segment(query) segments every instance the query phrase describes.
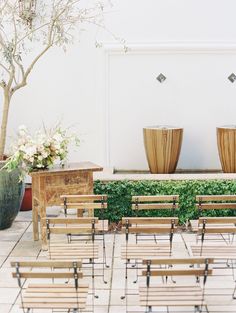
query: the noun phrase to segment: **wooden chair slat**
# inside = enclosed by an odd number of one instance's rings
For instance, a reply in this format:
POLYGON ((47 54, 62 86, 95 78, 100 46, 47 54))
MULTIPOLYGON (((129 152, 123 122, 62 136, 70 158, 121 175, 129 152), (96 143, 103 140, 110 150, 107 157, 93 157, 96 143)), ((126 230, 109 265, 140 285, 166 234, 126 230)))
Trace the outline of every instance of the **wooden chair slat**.
POLYGON ((147 257, 150 259, 154 259, 163 257, 167 258, 170 257, 171 253, 171 248, 169 243, 161 243, 155 244, 145 243, 138 243, 136 244, 132 244, 122 245, 121 248, 121 258, 123 259, 138 260, 142 260, 147 259, 147 257))
MULTIPOLYGON (((150 276, 204 276, 205 274, 205 270, 203 269, 190 269, 180 270, 170 269, 166 269, 164 270, 154 270, 150 271, 150 276)), ((142 275, 145 276, 147 275, 147 271, 142 271, 142 275)), ((208 270, 208 275, 212 274, 212 270, 208 270)))
POLYGON ((82 264, 83 263, 79 260, 71 261, 59 261, 43 260, 38 261, 19 261, 21 262, 12 261, 11 264, 12 267, 16 267, 17 263, 20 268, 25 267, 34 267, 43 268, 47 267, 52 268, 73 268, 76 262, 77 268, 81 268, 82 264))
MULTIPOLYGON (((169 203, 148 203, 150 204, 144 203, 140 203, 136 206, 135 204, 132 204, 132 209, 135 210, 160 210, 173 209, 173 204, 169 203)), ((176 204, 174 208, 177 209, 178 209, 178 204, 176 204)))
POLYGON ((203 201, 201 202, 208 201, 236 201, 236 195, 197 195, 196 197, 196 201, 203 201))
MULTIPOLYGON (((68 297, 60 297, 59 294, 58 293, 58 297, 52 297, 54 296, 48 297, 45 296, 45 295, 42 297, 37 297, 35 296, 34 298, 30 297, 25 297, 25 301, 32 303, 38 303, 40 301, 47 302, 48 304, 51 303, 71 303, 76 304, 77 302, 77 298, 75 297, 70 298, 68 297), (43 298, 44 300, 41 299, 43 298)), ((79 294, 78 296, 78 300, 86 301, 84 296, 80 298, 79 294)))
MULTIPOLYGON (((185 300, 187 301, 195 299, 196 300, 202 299, 202 291, 199 292, 195 291, 196 292, 192 291, 190 293, 186 292, 186 294, 182 292, 183 293, 178 292, 174 293, 174 292, 169 293, 167 292, 163 294, 164 293, 157 293, 153 292, 148 294, 148 297, 149 301, 159 301, 157 300, 165 301, 169 299, 170 303, 172 301, 181 301, 185 300)), ((143 301, 148 298, 147 297, 144 292, 140 293, 140 301, 143 301)))
POLYGON ((125 225, 127 220, 129 223, 130 224, 171 224, 171 221, 174 221, 177 226, 178 222, 178 218, 176 217, 123 217, 122 220, 122 224, 125 225))
MULTIPOLYGON (((202 203, 201 206, 200 206, 202 210, 219 210, 232 209, 236 209, 236 203, 202 203)), ((199 205, 195 205, 198 207, 199 207, 199 205)))
MULTIPOLYGON (((63 287, 61 283, 60 286, 55 287, 54 285, 50 284, 46 285, 48 286, 42 285, 29 285, 27 289, 25 291, 25 295, 29 293, 29 294, 38 293, 38 292, 42 294, 43 293, 61 293, 68 294, 66 293, 72 294, 76 293, 75 287, 74 285, 67 288, 67 286, 65 286, 63 287)), ((87 293, 89 288, 88 289, 88 285, 83 284, 85 285, 80 284, 78 288, 79 288, 80 293, 87 293)))
MULTIPOLYGON (((138 234, 145 234, 143 233, 149 234, 153 234, 170 233, 172 231, 171 227, 140 227, 142 226, 138 227, 133 226, 129 227, 129 233, 138 234)), ((173 231, 176 231, 177 229, 178 228, 173 228, 173 231)))
POLYGON ((202 289, 198 286, 177 286, 179 285, 173 286, 163 286, 150 286, 147 291, 147 287, 139 287, 140 301, 140 305, 143 306, 158 306, 156 307, 163 306, 194 306, 203 304, 204 306, 205 302, 203 296, 202 289))
POLYGON ((143 264, 147 264, 151 262, 151 264, 158 265, 165 265, 184 264, 205 264, 207 259, 208 264, 212 264, 214 261, 214 259, 213 258, 197 257, 199 258, 194 257, 190 258, 191 257, 183 258, 178 258, 174 257, 176 258, 160 258, 153 260, 143 260, 143 264))
MULTIPOLYGON (((70 272, 33 272, 21 272, 20 275, 21 278, 56 278, 66 278, 64 279, 74 278, 74 273, 70 272)), ((83 276, 82 272, 78 272, 78 278, 82 278, 83 276)), ((17 275, 18 274, 14 273, 12 274, 14 278, 17 278, 17 275)))
MULTIPOLYGON (((29 298, 29 300, 33 298, 38 299, 39 302, 39 298, 45 298, 43 299, 51 298, 55 298, 57 297, 62 298, 68 300, 65 298, 74 299, 72 298, 77 298, 77 293, 76 291, 72 292, 64 292, 60 291, 52 292, 40 292, 38 291, 34 293, 34 292, 29 291, 24 293, 24 299, 29 298)), ((88 291, 82 290, 79 287, 78 299, 85 299, 86 297, 86 292, 88 291)))
MULTIPOLYGON (((50 229, 50 233, 53 234, 91 234, 92 232, 92 228, 88 228, 74 227, 51 227, 50 229)), ((46 227, 45 228, 46 230, 46 227)))
POLYGON ((203 231, 206 235, 207 233, 210 234, 220 234, 218 233, 222 234, 223 233, 232 234, 236 233, 236 227, 215 227, 207 228, 207 226, 204 230, 200 228, 198 230, 198 234, 202 234, 203 231))
MULTIPOLYGON (((180 284, 170 285, 162 285, 158 284, 158 285, 151 286, 150 285, 149 290, 151 293, 166 292, 164 293, 171 292, 177 292, 190 291, 192 292, 196 291, 200 291, 202 290, 200 286, 196 284, 194 285, 184 285, 180 284)), ((139 291, 143 292, 148 290, 146 285, 141 286, 139 286, 139 291)))
POLYGON ((154 195, 152 196, 132 196, 132 202, 136 202, 136 201, 140 202, 144 202, 159 201, 174 201, 172 200, 178 201, 179 199, 179 195, 154 195))
MULTIPOLYGON (((107 203, 101 204, 103 203, 84 203, 86 202, 80 203, 76 202, 72 203, 74 202, 70 202, 66 204, 67 209, 82 209, 80 210, 87 209, 106 209, 107 207, 107 203)), ((61 206, 65 205, 63 204, 65 203, 61 203, 61 206)))
POLYGON ((199 217, 199 224, 201 224, 205 221, 206 224, 236 224, 236 217, 199 217))
POLYGON ((62 218, 59 217, 55 218, 42 218, 42 225, 45 226, 46 226, 46 224, 47 220, 49 224, 84 224, 88 224, 91 228, 91 224, 93 221, 96 225, 98 222, 98 218, 96 217, 83 217, 75 218, 77 217, 71 218, 62 218))
POLYGON ((71 195, 61 195, 60 198, 62 199, 66 198, 67 199, 78 199, 78 201, 98 201, 107 200, 107 195, 93 195, 95 194, 89 195, 73 195, 69 194, 71 195))
POLYGON ((24 301, 24 298, 23 300, 23 306, 21 307, 28 309, 26 308, 39 309, 53 309, 51 308, 58 309, 75 309, 73 308, 85 309, 85 303, 81 303, 79 302, 78 304, 72 303, 66 303, 68 302, 60 303, 56 302, 56 300, 55 298, 55 302, 51 303, 39 302, 35 303, 28 301, 24 301))
MULTIPOLYGON (((50 288, 51 290, 51 286, 53 288, 65 288, 69 289, 71 288, 75 289, 75 287, 73 283, 71 283, 71 282, 65 285, 64 283, 58 283, 56 282, 52 284, 53 283, 41 283, 31 282, 33 283, 29 283, 28 288, 50 288)), ((81 283, 79 286, 80 287, 87 288, 90 286, 86 283, 81 283)))

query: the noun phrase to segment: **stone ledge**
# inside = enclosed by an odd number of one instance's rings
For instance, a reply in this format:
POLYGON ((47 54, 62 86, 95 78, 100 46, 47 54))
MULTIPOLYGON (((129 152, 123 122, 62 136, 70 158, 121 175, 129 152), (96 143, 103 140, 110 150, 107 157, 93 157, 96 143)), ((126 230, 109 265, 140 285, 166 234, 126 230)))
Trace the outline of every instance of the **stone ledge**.
POLYGON ((236 173, 186 173, 164 174, 154 174, 144 173, 140 174, 136 173, 135 174, 129 173, 121 173, 123 174, 115 173, 110 173, 106 171, 102 172, 98 172, 94 173, 94 180, 109 181, 117 181, 128 180, 132 181, 147 180, 161 180, 159 181, 171 180, 175 181, 176 180, 235 180, 236 178, 236 173))

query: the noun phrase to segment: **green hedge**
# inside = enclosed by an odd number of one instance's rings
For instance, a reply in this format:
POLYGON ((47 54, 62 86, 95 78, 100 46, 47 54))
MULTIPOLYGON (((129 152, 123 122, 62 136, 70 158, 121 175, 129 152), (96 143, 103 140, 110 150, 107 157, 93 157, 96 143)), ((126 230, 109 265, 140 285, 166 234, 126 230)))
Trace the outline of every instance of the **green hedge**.
MULTIPOLYGON (((236 194, 236 181, 232 180, 197 180, 175 181, 128 181, 115 181, 109 182, 95 181, 94 186, 94 194, 108 194, 108 209, 105 214, 108 219, 112 222, 117 222, 124 216, 130 216, 134 215, 131 209, 131 197, 135 195, 162 195, 175 194, 180 196, 178 214, 181 225, 189 219, 197 218, 198 214, 195 208, 195 195, 236 194)), ((171 213, 166 210, 166 212, 160 211, 162 212, 143 212, 142 216, 154 216, 163 215, 167 216, 171 213)), ((236 215, 236 212, 229 210, 210 212, 209 215, 236 215)))

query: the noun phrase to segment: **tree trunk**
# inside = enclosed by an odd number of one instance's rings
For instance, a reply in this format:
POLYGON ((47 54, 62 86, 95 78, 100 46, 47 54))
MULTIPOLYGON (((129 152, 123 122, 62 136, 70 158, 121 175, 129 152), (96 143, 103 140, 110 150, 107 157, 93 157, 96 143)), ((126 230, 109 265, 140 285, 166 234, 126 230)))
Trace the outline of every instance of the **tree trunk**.
POLYGON ((8 117, 10 101, 11 97, 8 90, 5 89, 4 92, 4 98, 2 114, 1 126, 0 135, 0 160, 2 160, 4 156, 5 146, 6 142, 7 128, 8 117))

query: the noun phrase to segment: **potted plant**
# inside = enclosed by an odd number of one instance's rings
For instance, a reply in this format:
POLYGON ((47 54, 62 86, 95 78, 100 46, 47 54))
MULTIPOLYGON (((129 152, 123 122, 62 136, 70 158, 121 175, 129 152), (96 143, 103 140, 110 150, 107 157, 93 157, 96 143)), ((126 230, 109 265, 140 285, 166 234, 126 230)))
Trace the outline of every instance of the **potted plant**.
MULTIPOLYGON (((11 156, 7 159, 3 168, 3 173, 9 172, 14 174, 16 178, 22 182, 25 176, 33 171, 48 169, 54 165, 58 160, 63 167, 67 160, 69 145, 74 142, 77 147, 79 144, 79 140, 77 136, 73 134, 69 134, 69 129, 64 129, 59 125, 47 131, 45 127, 41 130, 37 131, 33 136, 24 125, 19 127, 17 140, 12 147, 11 156)), ((16 183, 12 185, 16 189, 15 193, 22 195, 20 192, 20 185, 16 183)), ((13 220, 17 213, 18 213, 19 207, 15 206, 14 215, 12 211, 13 220)), ((6 225, 6 215, 2 220, 6 225)), ((9 196, 12 197, 12 190, 9 196)), ((9 207, 8 212, 11 211, 9 207)))
POLYGON ((9 173, 6 169, 4 160, 7 132, 8 117, 11 100, 15 93, 27 85, 29 77, 36 64, 48 51, 54 47, 60 47, 66 50, 67 45, 73 42, 73 38, 76 36, 81 24, 89 23, 103 27, 103 14, 105 5, 102 1, 96 2, 90 6, 82 4, 80 0, 49 0, 45 1, 39 0, 4 0, 0 2, 0 72, 1 78, 0 83, 0 87, 2 91, 3 101, 1 108, 0 135, 0 168, 4 168, 0 173, 0 229, 10 227, 19 209, 23 192, 23 183, 18 181, 19 171, 17 168, 9 173))

